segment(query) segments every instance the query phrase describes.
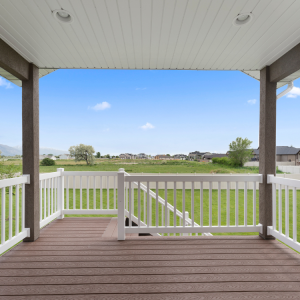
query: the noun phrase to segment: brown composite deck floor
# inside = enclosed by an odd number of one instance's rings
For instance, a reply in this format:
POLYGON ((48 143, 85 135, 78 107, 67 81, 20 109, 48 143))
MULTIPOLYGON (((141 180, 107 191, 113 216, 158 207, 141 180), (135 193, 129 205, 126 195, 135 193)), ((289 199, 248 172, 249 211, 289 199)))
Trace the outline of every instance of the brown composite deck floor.
POLYGON ((17 246, 0 258, 0 299, 209 299, 300 299, 300 256, 277 241, 264 241, 257 237, 177 237, 128 237, 126 241, 118 242, 116 238, 116 219, 106 218, 66 218, 51 223, 42 230, 40 238, 35 243, 22 243, 17 246))

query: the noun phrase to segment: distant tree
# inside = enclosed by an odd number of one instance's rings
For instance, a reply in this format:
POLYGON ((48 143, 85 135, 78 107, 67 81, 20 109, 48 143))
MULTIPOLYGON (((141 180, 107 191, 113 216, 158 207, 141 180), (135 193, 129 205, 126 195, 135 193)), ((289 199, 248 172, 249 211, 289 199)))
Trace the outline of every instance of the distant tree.
POLYGON ((166 154, 166 156, 170 156, 170 154, 166 154))
POLYGON ((110 158, 110 155, 108 154, 104 157, 109 158, 110 158))
POLYGON ((245 162, 249 161, 252 156, 252 151, 250 148, 252 141, 251 141, 246 138, 244 139, 240 137, 239 136, 236 140, 229 144, 229 154, 228 156, 231 161, 232 165, 242 166, 240 167, 244 166, 245 162))
POLYGON ((86 161, 87 165, 93 165, 94 163, 94 155, 95 151, 93 147, 89 145, 80 144, 76 146, 71 146, 69 149, 70 155, 71 157, 75 157, 75 161, 86 161))
POLYGON ((101 156, 101 153, 99 152, 97 152, 95 157, 98 158, 102 157, 101 156))
POLYGON ((44 158, 41 162, 41 164, 40 162, 41 166, 51 166, 55 165, 55 160, 48 158, 44 158))
POLYGON ((48 154, 49 156, 53 156, 53 154, 48 154))

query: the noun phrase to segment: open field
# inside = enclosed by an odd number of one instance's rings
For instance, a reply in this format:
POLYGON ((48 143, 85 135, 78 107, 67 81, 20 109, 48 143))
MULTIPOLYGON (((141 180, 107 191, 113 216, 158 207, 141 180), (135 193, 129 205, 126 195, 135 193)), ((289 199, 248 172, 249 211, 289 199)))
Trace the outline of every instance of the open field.
POLYGON ((63 167, 67 171, 85 171, 89 170, 98 171, 116 171, 120 168, 124 168, 126 172, 131 173, 213 173, 211 172, 220 173, 258 173, 258 167, 230 168, 226 166, 219 165, 215 165, 211 163, 203 163, 191 161, 172 161, 150 160, 128 160, 112 159, 110 160, 96 160, 96 164, 93 166, 87 166, 84 164, 79 164, 72 161, 57 161, 55 167, 40 167, 41 172, 53 172, 58 167, 63 167))
MULTIPOLYGON (((67 171, 116 171, 120 168, 124 168, 126 172, 131 173, 226 173, 253 173, 258 174, 258 167, 232 167, 208 163, 189 161, 178 161, 180 160, 173 161, 151 160, 130 160, 112 159, 108 160, 102 159, 95 159, 95 165, 91 166, 87 166, 85 162, 76 162, 73 160, 57 160, 55 166, 40 166, 40 172, 42 173, 55 172, 57 168, 63 168, 67 171)), ((16 160, 14 161, 8 161, 3 164, 8 164, 13 163, 21 166, 21 160, 16 160)))

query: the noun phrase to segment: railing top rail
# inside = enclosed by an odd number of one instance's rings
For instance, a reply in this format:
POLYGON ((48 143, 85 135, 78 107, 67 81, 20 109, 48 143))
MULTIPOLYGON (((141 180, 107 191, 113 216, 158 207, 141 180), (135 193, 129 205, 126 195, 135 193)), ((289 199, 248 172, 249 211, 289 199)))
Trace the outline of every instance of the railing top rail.
POLYGON ((184 176, 176 175, 141 175, 125 176, 125 181, 128 182, 166 182, 257 182, 262 183, 262 177, 261 173, 256 175, 193 175, 184 176))
POLYGON ((22 175, 22 176, 9 179, 6 179, 0 180, 0 188, 3 188, 19 184, 28 183, 30 183, 30 175, 22 175))
POLYGON ((61 173, 63 174, 61 175, 66 176, 117 176, 118 172, 108 171, 65 171, 61 173))
POLYGON ((267 175, 267 183, 270 184, 272 183, 286 185, 291 187, 300 188, 300 180, 285 178, 279 177, 272 175, 267 175))
POLYGON ((52 172, 50 173, 44 173, 39 175, 39 180, 42 180, 49 179, 61 176, 61 173, 59 172, 52 172))

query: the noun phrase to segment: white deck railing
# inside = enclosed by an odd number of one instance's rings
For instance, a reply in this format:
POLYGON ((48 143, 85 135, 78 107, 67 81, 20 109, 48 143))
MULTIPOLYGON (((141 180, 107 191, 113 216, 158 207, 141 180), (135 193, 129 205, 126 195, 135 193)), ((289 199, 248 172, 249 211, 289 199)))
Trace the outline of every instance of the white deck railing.
POLYGON ((238 176, 226 175, 202 176, 203 175, 194 176, 126 176, 120 171, 117 178, 125 183, 119 183, 121 188, 125 188, 127 182, 129 193, 128 199, 132 199, 127 204, 126 193, 119 193, 118 201, 119 233, 118 240, 124 240, 126 233, 167 233, 171 234, 178 233, 193 234, 212 232, 210 233, 233 232, 262 232, 262 225, 256 223, 256 182, 262 182, 262 175, 250 175, 238 176), (186 211, 186 186, 188 182, 191 186, 191 199, 188 200, 191 206, 191 216, 189 219, 185 213, 181 214, 182 224, 178 224, 177 202, 178 202, 176 189, 178 182, 182 184, 181 208, 183 213, 186 211), (226 225, 221 225, 221 182, 225 182, 227 186, 226 193, 226 225), (213 225, 212 204, 212 183, 217 182, 218 199, 217 202, 217 225, 213 225), (235 183, 235 208, 234 225, 230 225, 230 183, 235 183), (209 195, 208 202, 204 204, 208 206, 208 225, 204 224, 204 220, 203 209, 204 205, 203 192, 203 183, 208 182, 209 187, 208 191, 209 195), (243 224, 239 224, 239 184, 242 183, 244 191, 244 220, 243 224), (253 202, 252 223, 248 224, 248 183, 252 183, 253 193, 253 202), (136 214, 137 220, 137 226, 132 226, 131 220, 129 220, 129 226, 123 226, 121 220, 126 212, 128 207, 129 217, 136 214), (150 184, 155 182, 155 226, 152 226, 152 209, 150 184), (173 206, 174 212, 172 218, 170 218, 170 206, 168 200, 169 183, 173 184, 173 206), (164 210, 162 213, 162 223, 159 222, 159 204, 164 201, 164 210), (164 183, 164 200, 159 197, 159 183, 164 183), (199 186, 199 203, 195 201, 195 186, 196 182, 199 186), (195 219, 195 208, 199 206, 200 217, 198 226, 195 219), (146 186, 147 194, 147 199, 141 200, 141 192, 146 186), (137 184, 137 197, 132 197, 132 186, 137 184), (142 214, 144 214, 144 221, 142 225, 142 214))
MULTIPOLYGON (((64 214, 81 215, 118 215, 118 222, 119 240, 125 239, 126 233, 176 234, 192 234, 234 232, 262 232, 262 225, 256 223, 257 215, 256 196, 257 184, 262 182, 262 175, 195 175, 191 176, 181 175, 143 175, 131 176, 123 171, 115 172, 66 172, 62 169, 57 169, 57 172, 40 174, 40 226, 42 227, 56 218, 63 218, 64 214), (129 217, 129 226, 125 226, 125 217, 129 217), (251 199, 248 194, 248 190, 252 190, 251 199), (243 200, 241 194, 243 190, 243 200), (241 206, 243 211, 241 216, 241 206)), ((30 182, 28 174, 17 178, 0 180, 1 202, 1 237, 0 254, 29 235, 29 229, 25 228, 24 212, 25 204, 25 184, 30 182)), ((273 225, 268 227, 268 234, 272 235, 300 252, 300 244, 297 239, 297 189, 300 189, 300 181, 268 175, 268 183, 273 184, 273 225), (289 200, 292 196, 292 206, 289 200)))
MULTIPOLYGON (((155 192, 142 183, 135 182, 133 181, 131 185, 128 181, 125 184, 125 216, 129 218, 129 223, 133 222, 136 224, 140 221, 136 216, 134 210, 130 215, 129 210, 129 206, 133 208, 135 203, 136 203, 135 199, 137 196, 134 190, 139 188, 143 194, 143 220, 144 221, 140 220, 141 226, 147 226, 147 219, 149 219, 149 225, 152 226, 152 218, 147 217, 146 211, 147 209, 147 198, 149 203, 149 215, 152 216, 152 201, 157 198, 158 204, 161 208, 160 211, 165 210, 166 206, 167 214, 167 222, 170 222, 170 215, 171 213, 179 219, 180 225, 183 223, 184 213, 185 215, 185 222, 186 226, 191 225, 192 221, 189 217, 189 213, 187 210, 183 213, 177 209, 173 209, 175 207, 166 201, 162 197, 158 195, 158 191, 155 192), (129 198, 131 200, 129 205, 129 198)), ((157 220, 161 225, 165 223, 164 222, 166 216, 163 214, 161 214, 161 219, 157 220)), ((132 176, 125 172, 125 176, 132 176)), ((160 236, 160 234, 156 233, 152 233, 152 234, 160 236)), ((195 221, 194 223, 195 226, 199 226, 195 221)), ((208 235, 210 233, 204 233, 208 235)), ((170 233, 167 234, 170 235, 170 233)))
POLYGON ((267 179, 269 184, 272 184, 272 218, 273 222, 272 226, 268 226, 268 234, 273 236, 286 244, 295 250, 300 251, 300 244, 297 239, 297 217, 298 213, 297 208, 297 189, 300 189, 300 181, 298 180, 283 178, 276 177, 273 175, 268 175, 267 179), (290 205, 290 194, 292 194, 292 205, 290 205), (290 229, 290 225, 292 225, 291 231, 290 229), (284 202, 284 208, 283 205, 283 200, 284 202))
POLYGON ((24 216, 25 210, 25 184, 30 183, 29 175, 22 175, 24 176, 8 179, 0 180, 1 202, 1 237, 0 254, 6 251, 20 241, 29 236, 29 229, 25 228, 25 220, 24 216), (8 198, 6 194, 8 189, 8 198))
POLYGON ((68 171, 63 173, 65 185, 65 201, 66 207, 63 208, 63 214, 68 214, 79 215, 83 214, 90 215, 117 215, 117 172, 104 172, 92 171, 82 172, 80 171, 76 172, 68 171), (77 185, 79 185, 79 195, 77 195, 76 190, 77 185))
POLYGON ((44 227, 44 226, 52 221, 56 218, 61 217, 62 213, 61 199, 63 199, 63 180, 62 175, 63 169, 57 169, 57 172, 50 173, 40 174, 39 178, 40 186, 40 227, 44 227))

